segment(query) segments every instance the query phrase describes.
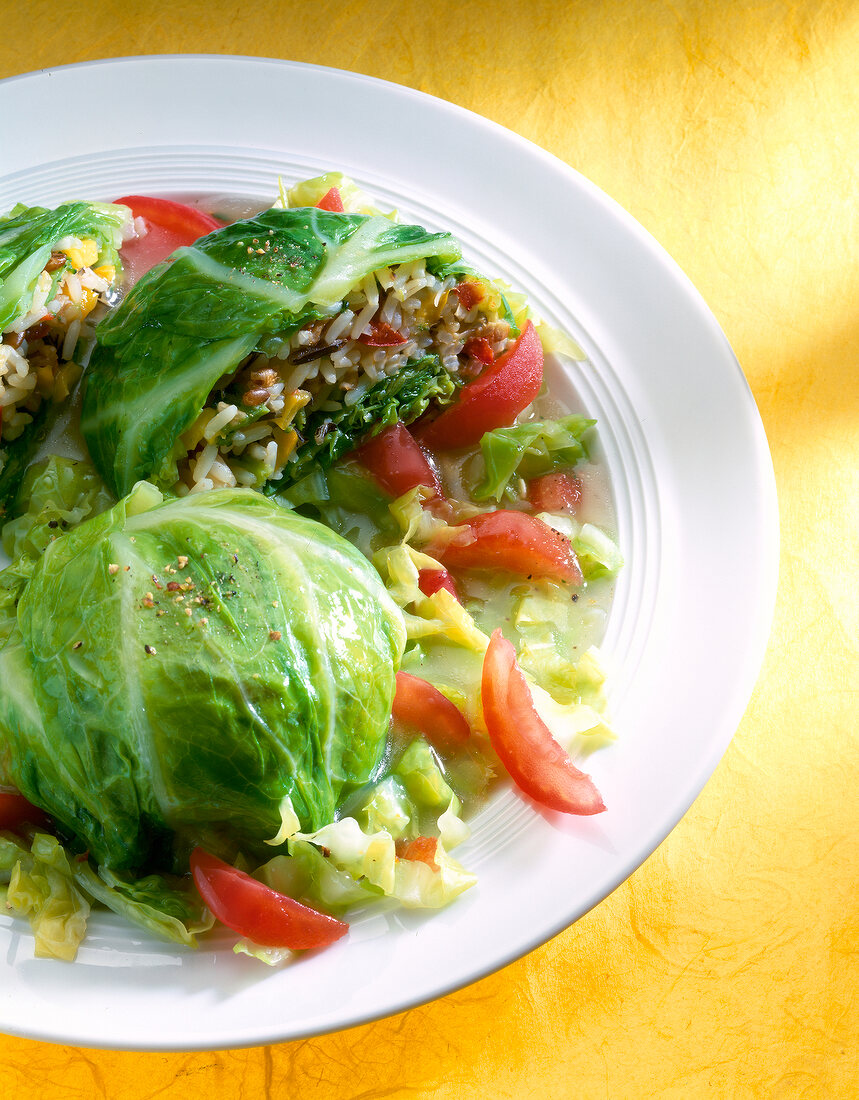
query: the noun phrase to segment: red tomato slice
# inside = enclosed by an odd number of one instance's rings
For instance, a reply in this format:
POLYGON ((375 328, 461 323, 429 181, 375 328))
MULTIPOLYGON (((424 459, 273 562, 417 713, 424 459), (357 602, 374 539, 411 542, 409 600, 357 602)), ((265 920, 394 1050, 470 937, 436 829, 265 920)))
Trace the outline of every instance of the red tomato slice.
POLYGON ((501 570, 529 577, 545 577, 580 586, 583 579, 576 555, 569 540, 540 519, 527 513, 509 510, 499 510, 476 516, 463 526, 460 534, 449 542, 432 544, 426 548, 426 553, 451 567, 487 570, 501 570))
POLYGON ((195 883, 203 900, 216 919, 239 934, 263 946, 283 947, 299 950, 328 946, 346 934, 349 925, 292 900, 196 846, 191 854, 190 863, 195 883))
POLYGON ((319 201, 316 205, 316 208, 332 212, 336 212, 340 213, 344 212, 344 208, 341 196, 338 188, 332 187, 319 201))
POLYGON ((556 471, 531 480, 528 484, 527 492, 528 498, 536 511, 575 513, 581 501, 582 493, 582 482, 567 471, 556 471))
POLYGON ((409 431, 402 423, 398 422, 360 445, 353 454, 367 468, 382 488, 393 496, 398 497, 419 485, 425 486, 433 492, 433 500, 442 500, 441 484, 426 455, 409 431))
POLYGON ((369 331, 357 336, 358 341, 367 346, 374 347, 396 347, 408 342, 407 337, 398 332, 385 322, 373 319, 369 322, 369 331))
POLYGON ((392 712, 394 721, 419 730, 433 747, 442 752, 454 750, 470 739, 470 728, 461 711, 435 687, 427 681, 404 672, 397 672, 396 677, 396 688, 392 712))
POLYGON ((26 823, 37 825, 46 823, 47 815, 40 809, 33 805, 22 795, 16 792, 0 792, 0 829, 15 829, 26 823))
POLYGON ((576 767, 536 712, 529 687, 516 661, 514 647, 503 636, 499 628, 493 632, 484 660, 481 687, 481 699, 485 723, 494 749, 517 786, 538 803, 548 808, 571 814, 590 815, 605 811, 605 805, 591 778, 576 767))
POLYGON ((442 589, 446 590, 459 602, 458 594, 453 579, 448 571, 444 568, 434 569, 427 568, 419 570, 418 577, 418 585, 422 593, 427 596, 431 596, 436 592, 442 589))
POLYGON ((539 337, 533 325, 529 320, 515 344, 496 360, 478 377, 463 387, 456 403, 443 410, 438 417, 417 433, 418 439, 431 450, 443 450, 468 446, 478 443, 486 431, 513 423, 516 417, 538 394, 542 384, 543 370, 543 352, 539 337))
POLYGON ((126 242, 120 250, 125 274, 124 286, 129 287, 151 268, 166 258, 179 247, 192 244, 201 237, 222 227, 222 223, 210 215, 190 206, 171 200, 147 196, 131 195, 116 199, 116 203, 128 206, 136 218, 141 216, 147 224, 148 232, 144 237, 126 242))

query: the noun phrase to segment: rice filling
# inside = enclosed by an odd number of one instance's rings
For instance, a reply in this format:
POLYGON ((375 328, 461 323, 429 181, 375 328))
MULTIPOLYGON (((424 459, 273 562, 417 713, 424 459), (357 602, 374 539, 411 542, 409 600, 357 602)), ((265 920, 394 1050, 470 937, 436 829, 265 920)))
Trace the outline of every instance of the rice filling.
MULTIPOLYGON (((235 485, 258 487, 281 476, 304 439, 301 410, 337 414, 359 402, 368 389, 427 356, 437 356, 444 371, 460 385, 512 344, 510 324, 500 316, 498 307, 477 295, 457 295, 456 288, 466 281, 462 275, 439 278, 427 270, 424 259, 412 263, 382 268, 365 277, 332 319, 311 322, 281 340, 270 339, 215 388, 195 424, 181 437, 186 454, 180 461, 174 491, 179 495, 235 485), (474 355, 475 341, 481 350, 474 355)), ((325 420, 315 428, 316 437, 325 432, 325 420)))

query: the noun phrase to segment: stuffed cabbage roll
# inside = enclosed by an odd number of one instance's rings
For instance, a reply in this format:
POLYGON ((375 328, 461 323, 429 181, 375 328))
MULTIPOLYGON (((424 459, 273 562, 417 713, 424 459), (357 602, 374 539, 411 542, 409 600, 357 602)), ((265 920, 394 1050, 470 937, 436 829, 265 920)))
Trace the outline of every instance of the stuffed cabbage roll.
POLYGON ((135 233, 131 212, 124 206, 74 201, 52 210, 20 205, 0 219, 0 439, 0 516, 14 497, 21 476, 50 425, 51 414, 70 396, 81 374, 80 362, 93 340, 93 326, 121 277, 120 246, 135 233))
POLYGON ((49 543, 23 586, 0 657, 0 776, 55 819, 59 830, 102 866, 118 870, 186 870, 188 850, 196 843, 231 860, 239 853, 268 859, 286 798, 304 828, 316 829, 332 820, 342 797, 374 776, 386 750, 395 679, 406 638, 403 615, 366 559, 341 537, 250 490, 234 489, 164 501, 158 490, 144 482, 114 507, 49 543))
POLYGON ((365 439, 399 420, 406 423, 452 400, 458 386, 503 352, 516 332, 502 292, 460 265, 460 244, 448 233, 434 233, 380 216, 301 208, 273 209, 215 231, 148 272, 98 329, 97 344, 85 381, 81 427, 92 457, 108 484, 120 496, 142 477, 180 494, 236 485, 278 491, 318 468, 326 468, 365 439))

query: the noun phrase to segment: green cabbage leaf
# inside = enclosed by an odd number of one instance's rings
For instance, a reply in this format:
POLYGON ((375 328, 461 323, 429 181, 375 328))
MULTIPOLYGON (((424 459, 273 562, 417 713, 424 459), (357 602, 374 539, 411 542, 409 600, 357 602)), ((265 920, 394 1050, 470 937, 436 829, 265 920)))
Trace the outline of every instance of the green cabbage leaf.
POLYGON ((587 445, 587 434, 597 421, 578 415, 570 415, 557 420, 531 421, 509 427, 498 428, 484 434, 480 442, 485 466, 485 478, 473 493, 474 499, 500 501, 514 476, 530 479, 544 475, 557 469, 573 467, 588 456, 587 445))
POLYGON ((342 798, 374 777, 385 753, 395 677, 406 640, 402 615, 365 557, 334 532, 250 490, 221 490, 165 502, 156 488, 143 482, 126 499, 49 543, 20 591, 11 631, 0 653, 0 771, 32 802, 41 807, 103 867, 113 871, 186 870, 189 847, 199 844, 231 861, 240 850, 252 858, 272 854, 264 842, 278 832, 282 800, 288 797, 303 828, 316 829, 331 821, 342 798))
POLYGON ((0 643, 7 638, 14 624, 18 599, 46 547, 65 531, 110 507, 113 501, 91 463, 58 456, 51 457, 30 467, 18 489, 16 497, 16 514, 2 527, 2 546, 12 563, 0 573, 0 643))
POLYGON ((213 919, 204 906, 189 876, 181 878, 152 875, 136 881, 105 868, 94 869, 86 858, 71 856, 56 837, 38 831, 28 838, 0 832, 0 886, 8 909, 17 916, 29 919, 35 940, 35 957, 50 957, 73 961, 85 934, 92 905, 103 906, 162 939, 187 946, 196 946, 196 934, 212 927, 213 919))

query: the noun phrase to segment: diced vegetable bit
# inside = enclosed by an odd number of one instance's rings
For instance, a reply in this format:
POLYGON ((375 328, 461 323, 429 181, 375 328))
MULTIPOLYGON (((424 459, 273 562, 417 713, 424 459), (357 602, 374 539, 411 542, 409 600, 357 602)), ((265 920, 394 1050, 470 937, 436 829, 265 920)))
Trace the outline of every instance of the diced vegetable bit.
POLYGON ((427 864, 436 873, 439 869, 436 858, 438 846, 438 838, 423 836, 419 836, 411 840, 402 842, 398 849, 398 857, 401 859, 419 861, 427 864))
POLYGON ((493 747, 513 780, 521 790, 543 806, 570 814, 591 815, 605 811, 605 805, 591 778, 577 768, 537 714, 527 682, 517 663, 514 649, 498 628, 493 632, 484 660, 481 684, 481 697, 484 719, 493 747))
POLYGON ((527 493, 529 501, 537 512, 567 512, 575 515, 581 502, 582 494, 582 484, 580 479, 565 471, 556 471, 531 480, 528 484, 527 493))
POLYGON ((263 884, 198 847, 191 852, 191 868, 195 883, 206 905, 218 920, 234 931, 260 945, 302 950, 328 946, 344 936, 348 930, 348 924, 303 905, 263 884))
POLYGON ((464 349, 465 353, 485 365, 491 364, 494 360, 494 352, 491 344, 485 337, 473 337, 465 342, 464 349))
POLYGON ((331 187, 314 206, 319 209, 340 213, 344 212, 344 207, 340 192, 337 187, 331 187))
POLYGON ((484 289, 479 283, 464 281, 454 287, 454 292, 458 298, 463 308, 468 311, 474 308, 477 304, 481 302, 485 295, 484 289))
POLYGON ((470 730, 467 722, 461 711, 434 686, 421 678, 399 671, 396 676, 396 688, 393 705, 393 721, 420 731, 431 745, 443 753, 455 750, 469 740, 470 730))
POLYGON ((434 569, 427 568, 419 570, 418 576, 418 584, 421 592, 426 596, 430 596, 442 589, 450 593, 455 599, 459 600, 455 583, 449 572, 443 568, 434 569))
POLYGON ((419 441, 432 450, 444 450, 465 447, 478 443, 485 432, 511 423, 539 394, 543 377, 543 354, 538 335, 530 320, 515 344, 497 359, 478 377, 464 386, 456 401, 416 433, 419 441))
POLYGON ((428 555, 455 569, 502 570, 531 578, 548 577, 574 585, 582 584, 582 573, 570 540, 541 520, 524 512, 509 510, 499 510, 478 515, 459 528, 460 533, 452 538, 430 544, 425 550, 428 555))
POLYGON ((386 323, 377 319, 372 319, 369 323, 367 330, 360 334, 357 338, 361 343, 367 346, 380 348, 387 347, 396 347, 408 343, 408 337, 399 332, 386 323))
POLYGON ((458 809, 459 803, 453 790, 447 781, 435 751, 424 737, 419 737, 411 742, 403 753, 394 769, 394 773, 401 781, 411 799, 420 807, 428 808, 435 813, 442 811, 453 805, 458 809))

